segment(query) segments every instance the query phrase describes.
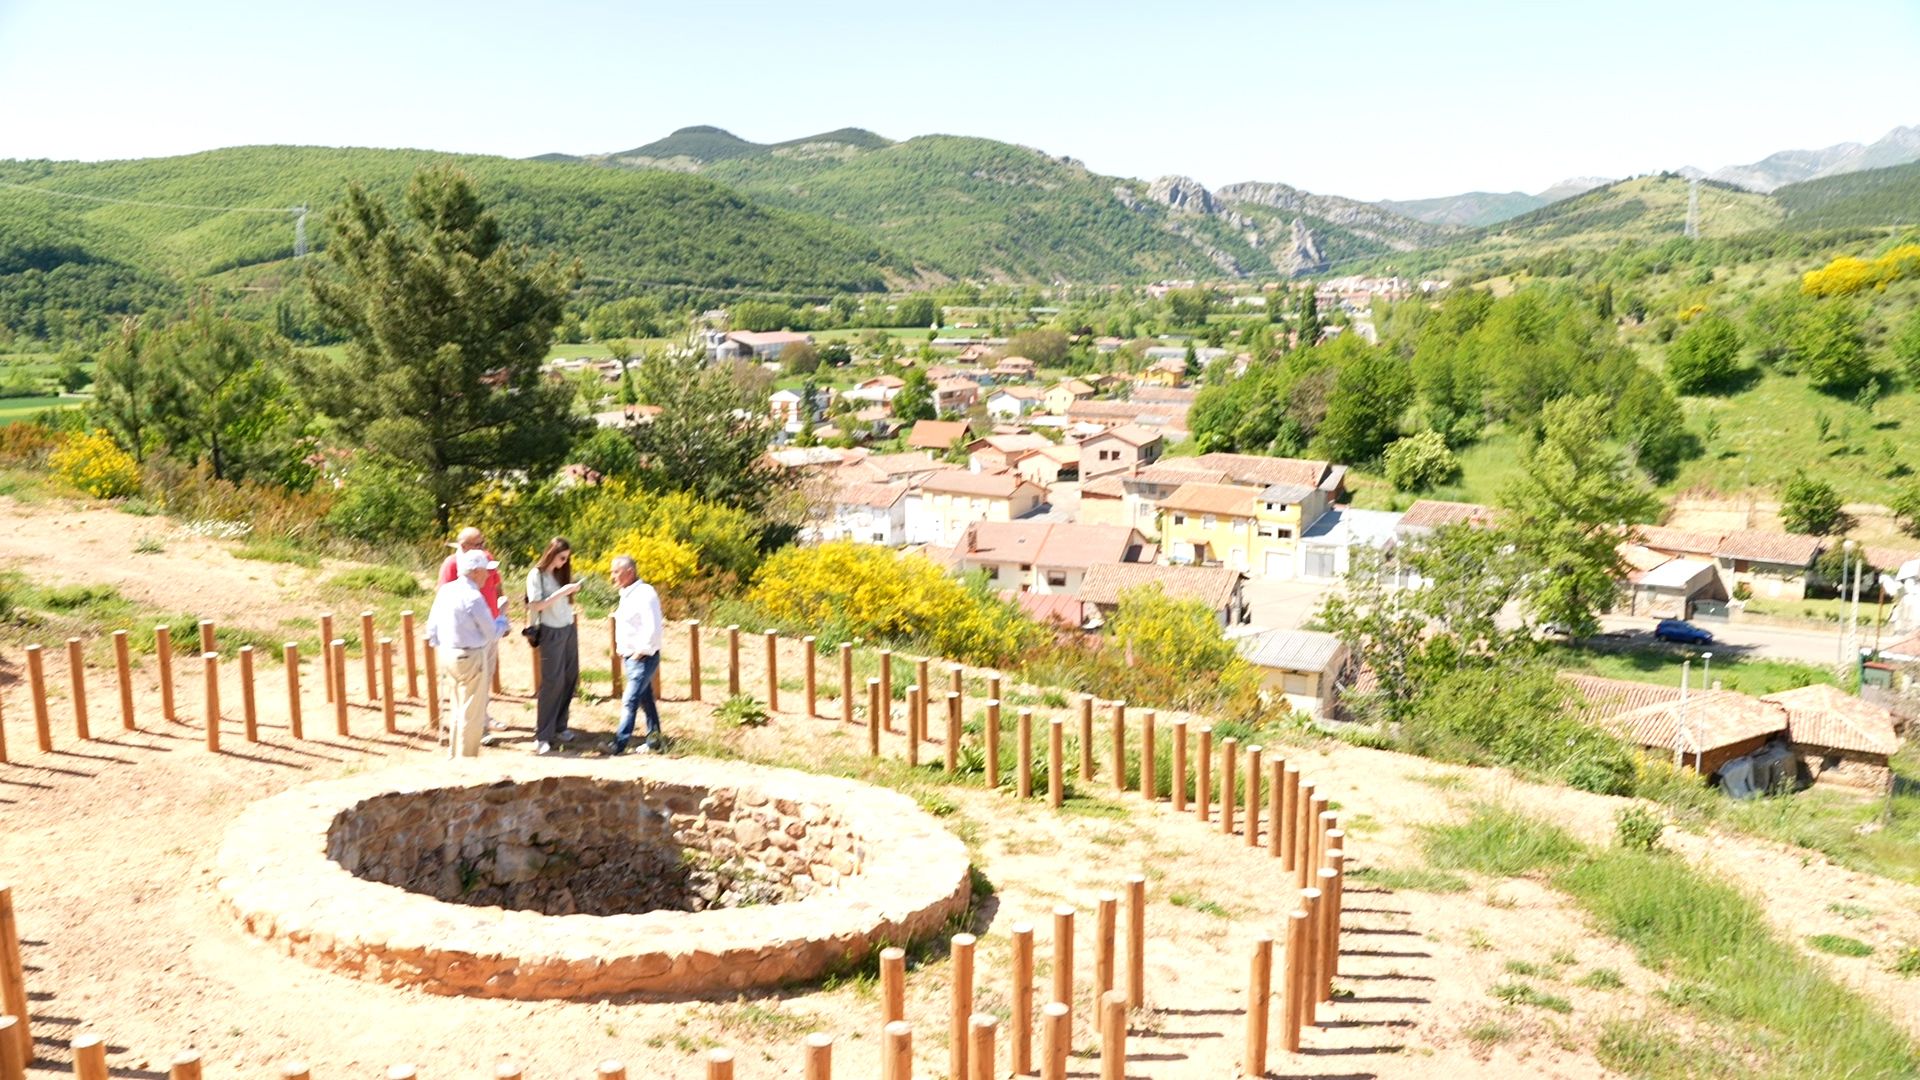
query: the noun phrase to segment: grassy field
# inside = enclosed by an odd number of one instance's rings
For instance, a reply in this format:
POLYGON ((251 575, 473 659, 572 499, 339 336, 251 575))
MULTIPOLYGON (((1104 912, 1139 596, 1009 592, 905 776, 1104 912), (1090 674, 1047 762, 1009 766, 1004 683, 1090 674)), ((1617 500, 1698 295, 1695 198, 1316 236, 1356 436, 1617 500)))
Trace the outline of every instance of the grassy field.
MULTIPOLYGON (((1611 650, 1566 644, 1553 655, 1557 666, 1565 670, 1638 682, 1679 687, 1683 660, 1696 660, 1692 674, 1696 686, 1701 684, 1704 666, 1699 663, 1700 650, 1669 647, 1611 650)), ((1710 666, 1711 680, 1720 682, 1725 689, 1756 695, 1773 693, 1810 684, 1835 682, 1832 671, 1825 668, 1787 661, 1734 657, 1719 650, 1710 666)))
POLYGON ((90 399, 82 398, 43 396, 20 398, 0 398, 0 423, 30 419, 44 410, 74 408, 86 403, 90 399))

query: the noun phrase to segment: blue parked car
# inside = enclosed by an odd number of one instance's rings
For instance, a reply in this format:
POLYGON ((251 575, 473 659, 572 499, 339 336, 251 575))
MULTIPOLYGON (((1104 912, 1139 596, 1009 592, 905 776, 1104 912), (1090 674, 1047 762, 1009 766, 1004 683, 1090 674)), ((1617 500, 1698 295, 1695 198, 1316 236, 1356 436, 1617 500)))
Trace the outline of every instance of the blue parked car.
POLYGON ((1676 619, 1662 619, 1654 631, 1654 636, 1660 640, 1682 644, 1706 645, 1715 642, 1711 633, 1684 620, 1676 619))

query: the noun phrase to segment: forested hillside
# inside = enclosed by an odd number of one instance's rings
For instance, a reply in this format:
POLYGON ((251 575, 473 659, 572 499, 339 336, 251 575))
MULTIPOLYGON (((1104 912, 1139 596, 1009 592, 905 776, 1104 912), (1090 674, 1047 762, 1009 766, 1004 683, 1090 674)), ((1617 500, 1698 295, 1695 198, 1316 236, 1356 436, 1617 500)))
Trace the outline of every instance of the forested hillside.
POLYGON ((1920 162, 1892 167, 1839 175, 1786 186, 1774 191, 1774 197, 1786 211, 1786 226, 1800 231, 1850 226, 1889 226, 1920 223, 1920 162))

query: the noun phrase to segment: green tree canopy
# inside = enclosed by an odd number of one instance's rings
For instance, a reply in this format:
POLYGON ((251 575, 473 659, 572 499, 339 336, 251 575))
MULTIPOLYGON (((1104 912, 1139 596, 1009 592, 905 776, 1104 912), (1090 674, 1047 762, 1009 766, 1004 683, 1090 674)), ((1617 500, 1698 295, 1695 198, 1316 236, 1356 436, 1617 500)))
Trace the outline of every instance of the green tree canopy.
POLYGON ((1839 531, 1847 521, 1840 495, 1830 483, 1809 476, 1803 472, 1797 472, 1786 484, 1782 493, 1781 510, 1782 521, 1789 532, 1812 535, 1830 535, 1839 531))
POLYGON ((923 368, 916 366, 908 369, 902 377, 903 384, 891 403, 893 415, 901 422, 908 424, 935 417, 931 386, 923 368))
POLYGON ((767 463, 765 455, 772 433, 763 395, 745 386, 729 369, 709 364, 691 355, 655 356, 639 367, 637 385, 644 402, 661 407, 661 413, 630 429, 639 458, 641 482, 650 490, 680 492, 723 506, 771 515, 786 508, 779 501, 789 487, 784 474, 767 463))
POLYGON ((1728 386, 1738 374, 1742 339, 1738 329, 1731 320, 1718 313, 1708 313, 1694 320, 1674 341, 1668 351, 1668 374, 1678 392, 1692 394, 1707 392, 1728 386))

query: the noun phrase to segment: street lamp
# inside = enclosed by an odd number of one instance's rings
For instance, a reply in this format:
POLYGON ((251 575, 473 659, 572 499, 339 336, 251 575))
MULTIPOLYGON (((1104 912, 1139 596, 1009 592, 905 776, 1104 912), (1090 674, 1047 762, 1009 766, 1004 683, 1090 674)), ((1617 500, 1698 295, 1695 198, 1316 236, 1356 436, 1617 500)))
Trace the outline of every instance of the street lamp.
POLYGON ((1703 690, 1707 690, 1712 688, 1710 676, 1710 664, 1713 653, 1709 650, 1702 653, 1703 665, 1703 690))
POLYGON ((1846 596, 1846 585, 1855 542, 1851 539, 1846 539, 1843 543, 1843 567, 1839 582, 1839 595, 1843 604, 1842 613, 1843 617, 1837 621, 1836 670, 1842 669, 1845 664, 1845 648, 1847 637, 1844 615, 1844 604, 1846 596))

